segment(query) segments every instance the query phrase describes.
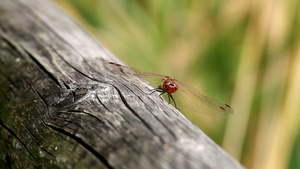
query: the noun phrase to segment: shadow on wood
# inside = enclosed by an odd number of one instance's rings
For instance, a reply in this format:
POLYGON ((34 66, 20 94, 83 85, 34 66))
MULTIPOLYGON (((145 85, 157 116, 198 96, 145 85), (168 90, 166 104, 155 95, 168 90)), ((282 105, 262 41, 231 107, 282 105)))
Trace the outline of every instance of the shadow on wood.
POLYGON ((1 139, 0 158, 0 168, 126 168, 130 169, 141 168, 243 168, 238 162, 228 155, 212 141, 200 130, 192 124, 179 112, 156 95, 147 95, 147 83, 137 77, 117 75, 107 67, 107 61, 116 61, 115 57, 75 24, 51 3, 45 0, 0 0, 0 130, 1 139))

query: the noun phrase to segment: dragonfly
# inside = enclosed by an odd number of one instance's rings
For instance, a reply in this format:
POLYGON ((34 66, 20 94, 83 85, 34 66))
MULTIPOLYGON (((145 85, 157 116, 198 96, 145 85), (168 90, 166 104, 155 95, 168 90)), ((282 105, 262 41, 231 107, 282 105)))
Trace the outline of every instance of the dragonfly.
POLYGON ((227 104, 214 98, 209 96, 186 84, 171 77, 152 72, 146 71, 141 70, 127 66, 112 62, 108 62, 110 66, 117 68, 122 72, 126 74, 132 74, 142 78, 147 81, 151 84, 153 88, 151 94, 155 92, 159 92, 161 96, 166 93, 169 100, 170 105, 173 101, 174 107, 178 109, 176 102, 177 102, 181 105, 180 110, 182 106, 183 107, 193 112, 194 112, 214 117, 226 117, 230 114, 234 113, 233 109, 227 104))

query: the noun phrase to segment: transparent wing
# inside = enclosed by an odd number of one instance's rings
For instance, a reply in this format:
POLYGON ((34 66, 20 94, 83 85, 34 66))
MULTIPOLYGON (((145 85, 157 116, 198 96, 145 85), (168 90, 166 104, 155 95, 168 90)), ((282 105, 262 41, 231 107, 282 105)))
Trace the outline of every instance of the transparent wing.
POLYGON ((125 74, 132 74, 140 77, 144 79, 149 82, 152 87, 156 88, 163 83, 163 81, 166 77, 166 76, 156 73, 145 71, 144 71, 134 68, 123 65, 118 64, 111 62, 109 62, 110 67, 114 67, 112 68, 117 69, 125 74))
POLYGON ((227 117, 229 113, 230 114, 233 114, 234 112, 232 108, 227 104, 214 98, 202 93, 199 91, 195 89, 190 86, 179 81, 177 81, 178 87, 178 91, 173 94, 176 100, 175 101, 183 107, 193 112, 195 112, 215 117, 227 117))

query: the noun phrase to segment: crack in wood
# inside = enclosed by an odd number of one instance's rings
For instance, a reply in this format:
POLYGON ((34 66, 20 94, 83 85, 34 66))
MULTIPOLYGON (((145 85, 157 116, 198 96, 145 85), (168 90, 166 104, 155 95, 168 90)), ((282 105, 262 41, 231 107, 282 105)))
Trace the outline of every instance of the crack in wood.
MULTIPOLYGON (((155 116, 154 116, 157 121, 163 126, 164 126, 167 131, 169 131, 169 132, 174 138, 178 138, 177 137, 172 131, 172 130, 169 129, 160 119, 155 116)), ((140 101, 144 103, 144 102, 139 95, 136 95, 134 91, 126 85, 124 84, 123 86, 125 87, 138 97, 140 101)), ((134 86, 138 88, 138 89, 144 93, 144 92, 135 85, 132 86, 134 86)))
POLYGON ((112 169, 114 168, 108 163, 108 162, 105 157, 104 157, 99 153, 92 147, 87 143, 85 142, 80 138, 64 130, 65 129, 58 128, 52 125, 45 123, 45 125, 46 125, 50 128, 56 131, 69 137, 74 140, 74 141, 78 143, 88 150, 90 152, 106 166, 107 168, 112 169))
POLYGON ((50 155, 50 156, 55 157, 55 156, 44 148, 35 137, 31 130, 26 126, 27 125, 22 124, 29 133, 33 139, 34 141, 38 146, 40 148, 45 152, 50 155))
POLYGON ((89 79, 93 81, 96 81, 96 79, 95 79, 92 77, 91 77, 87 74, 81 70, 80 70, 70 63, 62 56, 59 54, 57 50, 53 49, 53 52, 61 59, 71 68, 80 74, 89 79))
MULTIPOLYGON (((20 52, 20 48, 16 47, 16 43, 10 42, 13 40, 11 39, 10 39, 3 34, 1 34, 3 32, 0 32, 1 37, 1 39, 5 42, 6 42, 7 45, 11 47, 12 51, 16 52, 20 58, 22 55, 23 57, 22 52, 21 50, 20 52)), ((0 24, 0 28, 3 28, 1 26, 0 24)))
POLYGON ((98 93, 96 96, 97 100, 107 111, 111 112, 100 99, 98 95, 98 93))
POLYGON ((157 138, 161 141, 159 142, 164 143, 164 141, 160 136, 156 134, 152 128, 144 119, 139 116, 137 112, 135 112, 128 103, 127 101, 119 89, 114 86, 114 87, 118 93, 122 101, 127 108, 142 122, 149 130, 152 134, 157 136, 157 138))
POLYGON ((0 125, 13 136, 17 139, 29 154, 34 160, 35 162, 39 162, 38 161, 33 155, 26 145, 17 135, 17 134, 12 131, 9 127, 5 125, 1 119, 0 120, 0 125))
POLYGON ((60 84, 58 79, 50 72, 41 64, 41 62, 36 59, 29 51, 25 50, 25 51, 28 55, 29 57, 40 69, 41 70, 54 82, 55 82, 55 84, 61 88, 62 88, 61 84, 60 84))

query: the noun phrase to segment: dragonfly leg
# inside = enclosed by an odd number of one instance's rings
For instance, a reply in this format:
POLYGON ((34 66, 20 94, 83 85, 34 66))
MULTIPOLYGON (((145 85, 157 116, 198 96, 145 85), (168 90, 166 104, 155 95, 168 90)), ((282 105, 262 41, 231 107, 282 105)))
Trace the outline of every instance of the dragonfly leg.
POLYGON ((157 88, 149 90, 151 91, 150 95, 151 95, 155 92, 157 92, 164 93, 163 89, 159 88, 157 88))
POLYGON ((171 104, 171 103, 170 100, 171 102, 170 98, 170 94, 168 94, 168 103, 171 104))
POLYGON ((176 109, 177 109, 177 106, 175 101, 172 95, 170 94, 168 94, 169 100, 169 104, 170 102, 170 98, 171 98, 173 102, 176 109))
POLYGON ((151 95, 158 90, 154 89, 151 89, 150 91, 152 92, 148 94, 151 95))
POLYGON ((163 102, 162 94, 163 94, 166 92, 162 91, 160 95, 159 95, 163 102))
POLYGON ((160 92, 160 95, 159 95, 163 102, 162 94, 166 93, 165 92, 162 88, 156 88, 149 90, 152 92, 148 94, 151 95, 155 92, 160 92))

